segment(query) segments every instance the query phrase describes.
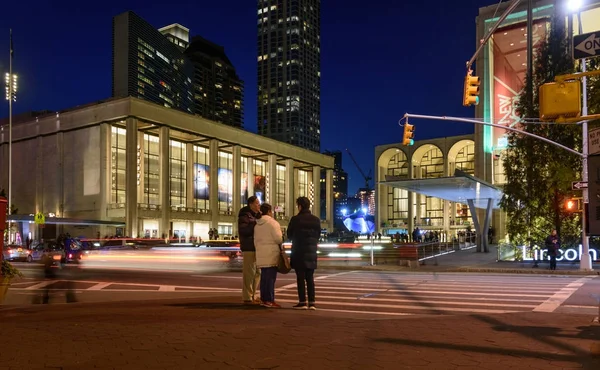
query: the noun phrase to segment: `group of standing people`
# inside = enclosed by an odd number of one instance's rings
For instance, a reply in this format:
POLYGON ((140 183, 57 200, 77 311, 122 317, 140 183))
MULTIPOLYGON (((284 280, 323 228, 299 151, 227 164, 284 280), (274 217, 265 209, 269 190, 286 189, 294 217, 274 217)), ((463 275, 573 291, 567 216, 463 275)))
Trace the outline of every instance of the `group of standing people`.
MULTIPOLYGON (((282 307, 275 301, 275 284, 278 272, 278 266, 281 253, 285 253, 283 246, 284 237, 280 225, 273 217, 273 207, 267 203, 260 204, 260 200, 255 196, 250 196, 247 205, 240 210, 238 217, 238 227, 240 246, 243 256, 243 281, 242 296, 244 304, 258 304, 270 308, 278 308, 282 307)), ((287 238, 292 241, 290 263, 296 274, 298 297, 298 303, 292 308, 297 309, 316 309, 315 294, 314 273, 317 267, 317 246, 321 231, 320 218, 311 214, 309 198, 299 197, 296 202, 299 213, 291 218, 287 230, 287 238)))

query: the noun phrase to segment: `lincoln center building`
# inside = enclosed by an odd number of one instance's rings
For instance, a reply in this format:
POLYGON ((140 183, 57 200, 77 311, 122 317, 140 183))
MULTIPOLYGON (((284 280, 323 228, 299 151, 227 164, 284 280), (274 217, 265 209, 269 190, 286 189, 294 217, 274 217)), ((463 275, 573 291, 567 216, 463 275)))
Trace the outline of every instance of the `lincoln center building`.
MULTIPOLYGON (((22 120, 14 119, 12 132, 12 202, 18 209, 18 216, 30 216, 39 212, 45 214, 47 223, 57 222, 60 231, 79 236, 118 235, 133 237, 162 237, 171 236, 208 238, 208 230, 215 227, 221 236, 237 236, 237 213, 251 194, 274 206, 276 217, 284 228, 296 211, 295 199, 300 196, 311 198, 313 214, 320 215, 320 176, 322 168, 326 170, 326 219, 322 221, 323 228, 333 229, 333 175, 334 161, 331 157, 132 97, 100 102, 60 112, 22 120), (106 221, 111 221, 122 226, 110 226, 106 221), (59 222, 68 219, 70 224, 59 222)), ((3 125, 0 135, 0 183, 2 188, 8 189, 8 125, 3 125)), ((26 222, 22 224, 22 235, 31 234, 35 239, 37 228, 26 222)))

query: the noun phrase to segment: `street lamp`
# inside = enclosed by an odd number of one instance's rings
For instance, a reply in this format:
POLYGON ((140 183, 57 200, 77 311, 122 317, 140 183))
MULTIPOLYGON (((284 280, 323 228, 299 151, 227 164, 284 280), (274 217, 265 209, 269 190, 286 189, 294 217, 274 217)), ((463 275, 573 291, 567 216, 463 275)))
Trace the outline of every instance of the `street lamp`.
MULTIPOLYGON (((9 162, 8 185, 8 214, 10 215, 12 207, 12 103, 16 102, 17 82, 17 75, 12 72, 12 55, 11 57, 10 68, 10 72, 5 74, 6 99, 9 103, 9 162)), ((9 225, 8 233, 9 243, 11 242, 12 232, 9 225)), ((10 226, 10 220, 9 223, 10 226)))
MULTIPOLYGON (((584 205, 582 215, 582 254, 580 260, 580 270, 592 270, 592 262, 589 253, 589 238, 585 229, 588 216, 587 211, 588 211, 589 197, 588 188, 583 188, 583 197, 584 205)), ((583 161, 582 166, 583 168, 582 181, 588 183, 588 120, 583 120, 582 125, 583 153, 583 161)), ((578 26, 578 33, 582 35, 583 29, 581 19, 581 9, 583 5, 583 0, 570 0, 566 3, 571 13, 577 12, 578 26)), ((587 77, 583 75, 582 82, 582 116, 586 117, 588 113, 587 96, 587 77)), ((586 58, 581 59, 582 72, 586 72, 586 58)), ((573 34, 569 34, 571 41, 571 45, 570 50, 573 51, 572 38, 573 34)), ((571 25, 572 14, 569 15, 571 25)), ((569 27, 570 33, 573 27, 569 27)))

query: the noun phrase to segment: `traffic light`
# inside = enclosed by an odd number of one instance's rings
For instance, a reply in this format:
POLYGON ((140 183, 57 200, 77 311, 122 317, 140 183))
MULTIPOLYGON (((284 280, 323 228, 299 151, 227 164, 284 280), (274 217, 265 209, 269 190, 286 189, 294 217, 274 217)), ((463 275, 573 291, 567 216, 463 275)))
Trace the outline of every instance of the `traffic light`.
POLYGON ((469 70, 465 78, 464 85, 463 106, 467 107, 473 105, 478 105, 479 101, 479 92, 480 78, 476 76, 472 76, 472 70, 469 70))
POLYGON ((404 126, 403 145, 407 146, 415 144, 414 143, 414 139, 413 141, 414 135, 414 126, 407 123, 405 123, 404 126))
POLYGON ((579 204, 577 199, 571 198, 567 198, 565 201, 564 206, 564 210, 567 212, 575 212, 579 211, 579 204))

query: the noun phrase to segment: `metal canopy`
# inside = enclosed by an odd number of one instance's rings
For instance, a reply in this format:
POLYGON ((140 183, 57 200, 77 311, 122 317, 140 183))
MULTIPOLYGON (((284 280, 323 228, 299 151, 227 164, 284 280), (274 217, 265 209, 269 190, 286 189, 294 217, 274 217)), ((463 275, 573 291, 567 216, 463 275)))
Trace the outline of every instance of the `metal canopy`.
POLYGON ((388 186, 439 198, 445 200, 467 204, 471 199, 476 208, 486 209, 488 206, 488 200, 491 199, 493 208, 499 208, 499 202, 503 194, 500 189, 479 179, 459 170, 455 170, 454 176, 450 177, 431 178, 421 179, 402 179, 392 176, 386 176, 386 181, 379 182, 379 184, 388 186))
MULTIPOLYGON (((72 219, 74 218, 45 217, 45 224, 73 225, 88 226, 106 226, 121 227, 125 227, 125 222, 114 221, 98 220, 72 219)), ((7 215, 7 221, 15 222, 28 223, 34 223, 34 215, 7 215)))

